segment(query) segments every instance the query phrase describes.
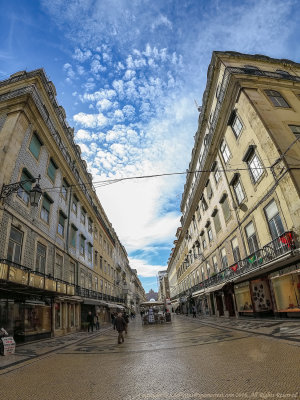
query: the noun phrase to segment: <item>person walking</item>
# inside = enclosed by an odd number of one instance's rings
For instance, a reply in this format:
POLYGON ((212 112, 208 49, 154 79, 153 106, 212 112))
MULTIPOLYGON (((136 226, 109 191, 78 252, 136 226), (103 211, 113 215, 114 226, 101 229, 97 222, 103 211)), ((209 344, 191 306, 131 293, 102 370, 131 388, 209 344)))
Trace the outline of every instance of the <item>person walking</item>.
POLYGON ((194 304, 192 307, 192 310, 193 318, 196 318, 196 308, 194 304))
POLYGON ((123 317, 125 321, 125 334, 127 334, 128 328, 129 319, 129 315, 125 312, 124 311, 123 317))
POLYGON ((87 317, 88 328, 88 332, 90 332, 90 329, 93 333, 94 322, 94 319, 91 311, 89 311, 87 317))
POLYGON ((126 329, 126 323, 121 313, 120 312, 114 320, 114 329, 116 329, 118 333, 118 344, 120 344, 124 342, 124 335, 123 333, 126 329))
POLYGON ((97 330, 101 330, 100 329, 99 317, 98 314, 95 314, 94 319, 94 324, 97 332, 97 330))

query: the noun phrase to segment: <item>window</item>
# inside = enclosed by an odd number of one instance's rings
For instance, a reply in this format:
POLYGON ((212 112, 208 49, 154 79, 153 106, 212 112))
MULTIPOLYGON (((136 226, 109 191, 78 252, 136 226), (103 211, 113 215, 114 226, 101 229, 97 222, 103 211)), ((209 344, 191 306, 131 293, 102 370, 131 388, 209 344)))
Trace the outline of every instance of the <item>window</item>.
POLYGON ((36 260, 35 270, 44 274, 45 274, 46 264, 46 246, 42 245, 41 243, 37 243, 37 247, 36 260))
POLYGON ((271 234, 273 240, 284 233, 284 229, 282 221, 276 204, 275 200, 273 200, 264 208, 268 224, 271 234))
POLYGON ((208 208, 207 202, 206 201, 204 197, 202 199, 201 206, 204 213, 208 208))
POLYGON ((21 259, 22 245, 23 236, 23 232, 12 226, 11 228, 9 241, 8 248, 7 259, 10 261, 20 264, 21 259))
POLYGON ((80 277, 80 281, 81 287, 85 287, 85 274, 83 270, 81 269, 80 277))
POLYGON ((67 217, 61 210, 59 213, 58 223, 58 227, 57 230, 60 235, 63 236, 64 236, 65 226, 65 221, 67 218, 67 217))
POLYGON ((233 187, 236 197, 238 204, 241 204, 244 199, 245 199, 245 195, 242 187, 240 179, 236 179, 233 185, 233 187))
POLYGON ((49 223, 49 220, 51 203, 53 203, 53 202, 50 198, 46 193, 44 193, 42 205, 41 212, 40 216, 42 220, 43 220, 47 223, 49 223))
POLYGON ((86 240, 85 236, 81 234, 80 237, 80 253, 83 257, 85 254, 85 240, 86 240))
POLYGON ((215 256, 213 256, 212 260, 213 264, 213 268, 215 273, 219 272, 218 271, 218 266, 217 257, 215 256))
POLYGON ((220 201, 222 208, 224 216, 225 222, 226 220, 227 222, 231 215, 231 211, 230 209, 228 197, 227 193, 226 193, 221 197, 220 201))
POLYGON ((27 170, 28 169, 23 169, 20 181, 30 181, 28 182, 22 183, 21 187, 18 189, 17 194, 19 198, 20 198, 27 204, 29 203, 30 195, 31 194, 29 194, 32 187, 32 184, 34 180, 32 176, 27 170))
POLYGON ((207 261, 206 265, 207 277, 209 278, 211 273, 210 272, 210 265, 207 261))
POLYGON ((289 125, 289 127, 293 133, 296 137, 297 138, 299 139, 300 137, 300 125, 289 125))
POLYGON ((84 225, 85 225, 86 219, 86 210, 82 207, 81 209, 80 222, 84 225))
POLYGON ((92 226, 93 228, 93 223, 91 219, 89 217, 88 220, 88 230, 91 234, 93 231, 92 226))
POLYGON ((70 261, 69 277, 69 282, 73 284, 75 284, 75 263, 71 262, 70 261))
POLYGON ((32 136, 31 141, 29 147, 29 149, 35 158, 38 160, 40 152, 40 151, 42 144, 41 140, 39 138, 35 132, 32 136))
POLYGON ((98 291, 98 277, 96 277, 94 278, 95 286, 95 291, 98 291))
POLYGON ((210 243, 213 239, 213 235, 212 230, 210 227, 207 232, 208 234, 209 241, 210 243))
POLYGON ((225 163, 227 163, 229 160, 231 156, 230 150, 229 149, 225 141, 223 141, 221 145, 221 152, 225 163))
POLYGON ((100 269, 103 269, 103 259, 101 255, 100 258, 100 269))
POLYGON ((55 303, 55 329, 57 329, 61 328, 62 313, 61 312, 61 303, 55 303))
POLYGON ((90 243, 88 243, 88 261, 92 261, 92 244, 90 243))
POLYGON ((203 250, 204 249, 207 247, 206 241, 205 237, 202 241, 203 250))
POLYGON ((217 234, 221 229, 221 224, 218 210, 216 209, 215 208, 212 214, 213 219, 216 232, 217 234))
POLYGON ((207 188, 207 195, 208 199, 211 199, 213 195, 213 193, 210 181, 208 181, 206 186, 207 188))
POLYGON ((225 248, 222 248, 221 251, 221 261, 222 269, 226 268, 227 266, 228 268, 228 262, 225 248))
POLYGON ((94 264, 97 265, 98 261, 98 253, 95 249, 94 258, 94 264))
POLYGON ((53 183, 55 180, 55 176, 57 167, 52 158, 50 158, 48 166, 48 168, 47 172, 48 176, 51 180, 53 183))
POLYGON ((265 90, 265 92, 275 107, 291 108, 289 106, 289 105, 283 97, 278 91, 272 90, 265 90))
POLYGON ((231 240, 231 244, 233 253, 234 262, 238 262, 241 258, 240 259, 240 254, 239 250, 238 241, 236 237, 231 240))
POLYGON ((56 255, 55 272, 55 277, 59 279, 62 279, 63 263, 63 257, 61 255, 57 254, 56 255))
POLYGON ((62 196, 66 201, 67 197, 68 189, 69 185, 65 179, 63 179, 62 183, 61 194, 62 196))
POLYGON ((233 122, 231 126, 235 136, 237 138, 239 137, 241 132, 243 128, 243 125, 241 121, 237 115, 236 114, 233 122))
POLYGON ((72 204, 72 211, 77 215, 78 202, 78 198, 74 195, 73 197, 72 204))
POLYGON ((290 73, 284 70, 277 69, 276 72, 284 76, 290 76, 290 73))
POLYGON ((76 233, 78 230, 76 226, 72 224, 71 224, 70 241, 70 245, 74 248, 76 248, 76 233))
POLYGON ((261 163, 256 153, 252 153, 254 154, 249 158, 248 162, 248 166, 251 174, 252 180, 253 180, 255 184, 259 179, 263 173, 263 168, 261 163))
POLYGON ((216 166, 214 173, 214 177, 216 184, 218 183, 221 177, 221 176, 218 166, 216 166))
POLYGON ((250 222, 245 228, 247 238, 249 249, 249 250, 251 254, 258 250, 258 243, 255 231, 253 222, 250 222))

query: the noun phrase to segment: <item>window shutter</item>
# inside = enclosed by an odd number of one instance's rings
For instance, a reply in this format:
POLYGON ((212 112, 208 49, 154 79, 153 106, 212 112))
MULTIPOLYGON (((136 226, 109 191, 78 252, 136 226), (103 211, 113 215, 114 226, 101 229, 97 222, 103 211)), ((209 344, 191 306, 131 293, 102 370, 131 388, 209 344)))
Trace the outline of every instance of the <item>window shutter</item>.
POLYGON ((278 215, 278 209, 275 201, 274 200, 267 206, 266 206, 265 210, 267 217, 268 220, 271 220, 277 213, 278 215))

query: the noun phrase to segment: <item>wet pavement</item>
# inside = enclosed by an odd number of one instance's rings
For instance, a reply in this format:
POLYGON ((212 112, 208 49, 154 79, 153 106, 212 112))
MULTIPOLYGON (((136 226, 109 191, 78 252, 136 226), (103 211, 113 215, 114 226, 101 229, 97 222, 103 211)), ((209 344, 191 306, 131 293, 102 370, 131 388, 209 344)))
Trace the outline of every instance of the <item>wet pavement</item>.
POLYGON ((107 327, 100 332, 92 333, 81 332, 63 338, 28 344, 17 348, 16 356, 0 357, 0 385, 2 397, 8 400, 43 399, 91 399, 128 400, 151 399, 161 400, 178 399, 263 398, 286 398, 300 399, 300 338, 299 331, 300 323, 296 321, 265 321, 233 320, 210 318, 192 318, 184 316, 173 316, 172 323, 142 326, 140 318, 130 323, 124 344, 117 345, 117 332, 107 327))

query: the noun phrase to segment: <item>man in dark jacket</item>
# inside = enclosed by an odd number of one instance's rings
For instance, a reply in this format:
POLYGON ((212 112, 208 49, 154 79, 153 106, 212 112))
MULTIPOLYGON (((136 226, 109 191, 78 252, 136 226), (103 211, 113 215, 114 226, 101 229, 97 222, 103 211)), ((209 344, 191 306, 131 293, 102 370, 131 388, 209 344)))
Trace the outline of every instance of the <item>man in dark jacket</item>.
POLYGON ((126 323, 120 312, 114 320, 114 330, 115 328, 118 332, 118 344, 121 344, 123 341, 124 343, 124 337, 123 333, 126 328, 126 323))
POLYGON ((93 332, 94 322, 94 318, 91 311, 89 311, 87 316, 88 328, 88 332, 89 332, 91 328, 92 333, 93 332))

